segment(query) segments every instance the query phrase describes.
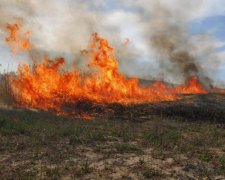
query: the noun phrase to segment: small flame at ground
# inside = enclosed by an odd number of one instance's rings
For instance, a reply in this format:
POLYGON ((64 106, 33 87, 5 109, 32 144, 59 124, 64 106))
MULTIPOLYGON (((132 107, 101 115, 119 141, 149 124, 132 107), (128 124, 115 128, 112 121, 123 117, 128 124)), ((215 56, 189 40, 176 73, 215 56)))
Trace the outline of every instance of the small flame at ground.
POLYGON ((202 85, 198 79, 197 77, 192 77, 191 79, 186 82, 187 83, 183 85, 179 85, 175 87, 175 92, 176 90, 177 94, 205 94, 209 93, 202 85))

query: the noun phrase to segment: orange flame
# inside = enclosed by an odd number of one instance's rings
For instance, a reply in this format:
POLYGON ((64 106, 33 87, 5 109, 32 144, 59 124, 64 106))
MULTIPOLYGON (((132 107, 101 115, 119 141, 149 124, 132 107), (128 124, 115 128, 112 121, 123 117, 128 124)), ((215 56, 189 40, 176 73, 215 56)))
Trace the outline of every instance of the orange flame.
MULTIPOLYGON (((167 101, 172 101, 180 99, 179 94, 205 94, 209 92, 204 88, 195 76, 184 85, 170 86, 165 85, 163 82, 158 81, 149 86, 145 87, 140 86, 137 78, 127 78, 118 71, 118 62, 113 48, 109 44, 107 40, 99 37, 97 33, 94 33, 88 47, 88 49, 81 52, 82 56, 91 58, 86 66, 90 69, 90 73, 84 73, 80 70, 75 68, 73 70, 63 71, 62 69, 65 63, 64 58, 57 58, 52 61, 48 57, 44 57, 42 61, 34 64, 32 68, 25 64, 19 67, 17 76, 11 76, 11 89, 17 103, 22 106, 44 110, 50 110, 60 114, 64 113, 63 106, 68 104, 72 104, 81 101, 89 101, 101 103, 141 104, 140 103, 167 101)), ((10 36, 5 39, 11 45, 13 45, 13 49, 17 51, 19 47, 25 50, 29 49, 30 43, 29 39, 19 37, 20 25, 8 25, 7 28, 10 32, 10 36)), ((84 114, 83 117, 90 119, 89 115, 84 114)))
POLYGON ((62 111, 61 108, 64 104, 71 103, 81 100, 86 100, 103 103, 117 103, 128 104, 176 100, 178 98, 172 90, 161 83, 160 86, 154 85, 147 87, 140 87, 136 78, 126 79, 118 70, 118 63, 113 48, 109 46, 108 41, 98 36, 98 34, 94 33, 89 45, 89 51, 91 58, 87 66, 94 71, 88 74, 83 74, 78 70, 73 70, 63 73, 61 69, 66 61, 62 58, 58 58, 51 62, 46 56, 41 63, 35 64, 32 69, 27 65, 23 65, 19 68, 18 75, 12 78, 11 88, 16 98, 18 103, 24 106, 29 107, 46 110, 51 109, 58 112, 62 111))
POLYGON ((175 90, 177 94, 205 94, 209 93, 203 86, 200 82, 197 77, 192 77, 192 78, 188 80, 185 84, 186 85, 179 85, 175 87, 175 90))
POLYGON ((7 44, 8 43, 12 50, 14 54, 27 50, 30 48, 30 42, 28 38, 28 37, 30 34, 30 32, 20 33, 21 25, 17 24, 12 24, 14 25, 8 24, 6 28, 9 33, 9 35, 6 39, 7 44))

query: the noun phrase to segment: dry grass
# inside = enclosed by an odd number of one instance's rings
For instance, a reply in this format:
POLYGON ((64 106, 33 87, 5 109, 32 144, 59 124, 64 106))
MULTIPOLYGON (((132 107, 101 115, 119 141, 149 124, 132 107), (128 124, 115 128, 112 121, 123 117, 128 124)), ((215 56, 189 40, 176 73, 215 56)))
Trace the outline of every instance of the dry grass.
POLYGON ((7 82, 8 76, 7 74, 1 75, 0 73, 0 105, 9 105, 13 103, 14 99, 12 94, 8 83, 10 82, 8 80, 7 82))

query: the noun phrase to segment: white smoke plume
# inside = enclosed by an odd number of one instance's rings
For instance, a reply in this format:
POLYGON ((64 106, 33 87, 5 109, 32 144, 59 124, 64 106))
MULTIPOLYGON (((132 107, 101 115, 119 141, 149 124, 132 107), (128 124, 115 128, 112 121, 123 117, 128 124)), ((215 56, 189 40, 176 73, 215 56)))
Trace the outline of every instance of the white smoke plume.
MULTIPOLYGON (((192 19, 202 15, 205 9, 204 3, 206 0, 199 1, 191 0, 120 0, 116 1, 106 0, 85 1, 81 0, 28 0, 0 0, 0 17, 1 41, 4 42, 4 28, 7 23, 21 23, 26 29, 31 31, 31 39, 34 49, 40 52, 50 54, 50 56, 65 56, 68 60, 68 64, 74 64, 84 67, 83 60, 80 55, 80 51, 86 48, 88 42, 93 32, 97 32, 102 36, 108 39, 114 48, 120 63, 120 70, 128 76, 136 76, 149 79, 158 78, 172 82, 181 82, 192 75, 198 75, 204 83, 206 78, 215 79, 214 75, 209 68, 213 67, 218 68, 220 60, 213 51, 215 40, 206 35, 191 36, 188 31, 188 25, 192 19), (188 71, 188 75, 185 75, 185 67, 194 65, 198 68, 197 72, 188 71), (187 56, 181 59, 187 64, 173 62, 178 59, 173 56, 178 53, 181 56, 187 56), (125 45, 126 38, 129 38, 129 43, 125 45), (172 50, 168 46, 174 45, 172 50), (210 67, 206 65, 210 63, 210 67)), ((9 55, 9 51, 4 45, 0 45, 1 64, 6 64, 15 60, 17 63, 25 59, 29 58, 29 55, 23 55, 16 57, 9 55)))

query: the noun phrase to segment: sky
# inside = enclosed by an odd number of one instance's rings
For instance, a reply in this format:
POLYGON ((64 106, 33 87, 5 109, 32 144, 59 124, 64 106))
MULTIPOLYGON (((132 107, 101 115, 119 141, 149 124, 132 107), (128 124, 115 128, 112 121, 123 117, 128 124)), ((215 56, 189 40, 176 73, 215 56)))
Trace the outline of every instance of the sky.
MULTIPOLYGON (((33 0, 29 1, 25 0, 13 0, 9 2, 8 0, 1 0, 0 5, 1 18, 0 23, 0 72, 14 70, 16 69, 19 63, 26 62, 29 58, 29 54, 12 55, 9 48, 4 43, 4 24, 19 21, 24 24, 24 28, 32 31, 31 40, 35 48, 50 54, 62 55, 70 56, 70 54, 76 57, 80 50, 86 47, 92 32, 97 31, 101 36, 106 37, 115 49, 118 55, 121 69, 124 73, 130 76, 150 77, 156 74, 163 74, 163 70, 160 70, 156 61, 156 56, 153 51, 149 46, 146 39, 154 30, 147 27, 150 23, 151 19, 151 13, 154 12, 154 4, 157 0, 88 0, 84 1, 80 0, 75 1, 71 0, 51 0, 47 1, 41 0, 33 0), (123 43, 126 38, 130 39, 130 45, 125 48, 123 43)), ((168 8, 175 20, 185 24, 186 30, 190 37, 190 41, 194 41, 199 53, 203 53, 207 50, 205 63, 202 63, 204 68, 209 69, 209 73, 214 78, 216 83, 220 83, 225 84, 225 0, 185 0, 181 1, 177 0, 159 0, 162 5, 168 8), (210 48, 210 53, 207 52, 210 48), (182 16, 180 18, 175 16, 182 16)), ((199 57, 204 55, 198 55, 199 57)))
MULTIPOLYGON (((197 20, 192 21, 190 27, 190 31, 192 34, 196 34, 207 33, 216 39, 217 45, 215 48, 215 54, 216 52, 221 60, 221 64, 218 68, 219 73, 219 79, 221 80, 225 80, 225 32, 225 11, 222 11, 221 14, 214 14, 207 16, 204 17, 204 16, 197 20)), ((225 7, 225 2, 224 5, 225 7)))

